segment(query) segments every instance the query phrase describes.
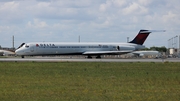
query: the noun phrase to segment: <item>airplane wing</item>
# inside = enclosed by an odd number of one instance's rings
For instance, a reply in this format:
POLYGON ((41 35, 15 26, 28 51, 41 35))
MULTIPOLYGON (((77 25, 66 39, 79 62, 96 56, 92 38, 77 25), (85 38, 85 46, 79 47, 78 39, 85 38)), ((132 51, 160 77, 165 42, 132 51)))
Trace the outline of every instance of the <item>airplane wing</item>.
POLYGON ((134 52, 129 50, 127 51, 88 51, 83 53, 83 55, 118 55, 134 52))

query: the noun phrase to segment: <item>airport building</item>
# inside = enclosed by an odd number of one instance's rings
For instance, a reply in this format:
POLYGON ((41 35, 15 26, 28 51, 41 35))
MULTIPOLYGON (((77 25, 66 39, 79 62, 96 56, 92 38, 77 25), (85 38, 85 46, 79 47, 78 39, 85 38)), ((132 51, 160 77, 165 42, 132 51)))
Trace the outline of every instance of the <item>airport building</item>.
POLYGON ((13 48, 1 47, 0 50, 5 50, 15 52, 15 48, 13 48))

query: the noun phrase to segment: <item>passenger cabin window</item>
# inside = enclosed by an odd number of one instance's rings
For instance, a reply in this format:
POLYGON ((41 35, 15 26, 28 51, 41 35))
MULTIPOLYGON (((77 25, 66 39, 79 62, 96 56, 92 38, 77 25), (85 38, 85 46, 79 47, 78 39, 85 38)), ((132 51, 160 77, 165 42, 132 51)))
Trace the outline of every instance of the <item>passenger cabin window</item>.
POLYGON ((24 46, 25 43, 22 43, 17 49, 22 48, 20 47, 24 46))

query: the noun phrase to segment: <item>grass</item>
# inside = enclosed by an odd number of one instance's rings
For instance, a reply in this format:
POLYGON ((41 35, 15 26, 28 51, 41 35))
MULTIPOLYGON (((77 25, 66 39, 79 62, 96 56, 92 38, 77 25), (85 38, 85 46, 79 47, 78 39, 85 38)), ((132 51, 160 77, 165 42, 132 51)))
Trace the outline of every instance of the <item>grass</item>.
POLYGON ((180 63, 169 63, 171 62, 163 63, 153 63, 155 62, 147 63, 139 63, 141 62, 133 63, 115 63, 87 62, 49 62, 50 63, 44 62, 0 62, 0 100, 3 101, 50 101, 48 100, 57 101, 62 101, 66 100, 75 101, 87 101, 85 100, 98 101, 102 100, 105 101, 127 100, 134 101, 160 101, 179 101, 180 97, 180 63))

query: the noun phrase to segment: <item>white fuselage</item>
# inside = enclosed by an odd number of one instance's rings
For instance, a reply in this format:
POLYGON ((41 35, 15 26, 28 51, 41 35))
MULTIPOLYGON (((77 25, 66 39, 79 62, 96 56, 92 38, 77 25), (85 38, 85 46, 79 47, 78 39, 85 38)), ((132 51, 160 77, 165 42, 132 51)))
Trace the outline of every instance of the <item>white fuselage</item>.
POLYGON ((14 52, 18 55, 24 56, 29 55, 34 55, 32 56, 39 55, 95 55, 112 54, 118 54, 129 53, 136 50, 144 48, 144 46, 131 43, 68 43, 50 42, 35 42, 31 43, 25 43, 14 52))

